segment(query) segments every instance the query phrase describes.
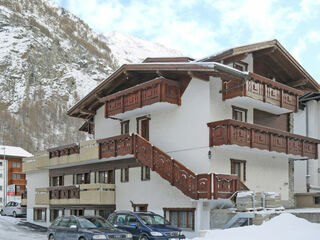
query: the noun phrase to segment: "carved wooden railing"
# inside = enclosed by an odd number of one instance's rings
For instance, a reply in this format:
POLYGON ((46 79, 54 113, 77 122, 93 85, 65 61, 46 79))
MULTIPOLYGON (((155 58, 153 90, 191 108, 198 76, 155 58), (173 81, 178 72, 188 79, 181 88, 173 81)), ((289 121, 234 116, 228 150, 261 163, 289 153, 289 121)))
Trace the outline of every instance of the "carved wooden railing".
POLYGON ((61 146, 54 148, 48 149, 49 154, 49 158, 60 157, 74 154, 78 154, 80 150, 80 148, 78 144, 74 143, 69 145, 61 146))
POLYGON ((298 111, 298 104, 299 96, 303 96, 303 92, 288 86, 272 80, 257 74, 249 72, 249 78, 243 85, 241 79, 235 79, 231 80, 226 77, 223 78, 223 87, 222 85, 223 93, 223 100, 229 99, 240 96, 245 96, 283 108, 293 111, 298 111))
POLYGON ((97 140, 99 144, 99 153, 100 159, 127 155, 128 154, 133 154, 133 138, 128 134, 124 135, 122 135, 114 137, 97 140))
POLYGON ((214 181, 214 187, 213 196, 215 199, 218 198, 229 198, 234 192, 238 191, 242 191, 249 190, 244 183, 240 181, 240 180, 237 176, 233 175, 221 174, 213 174, 214 181))
POLYGON ((49 194, 49 199, 79 199, 80 197, 80 188, 76 186, 53 186, 55 187, 50 187, 48 188, 49 194))
POLYGON ((210 137, 209 146, 232 145, 244 146, 252 148, 257 148, 263 150, 282 152, 283 153, 304 156, 314 159, 318 158, 317 146, 320 142, 319 140, 298 135, 271 128, 264 127, 259 125, 242 122, 234 120, 221 120, 223 121, 212 122, 207 124, 210 130, 209 138, 210 137))
POLYGON ((243 190, 247 189, 244 184, 240 182, 238 176, 229 175, 217 175, 210 173, 196 174, 161 150, 153 145, 141 136, 132 134, 134 145, 134 152, 135 158, 139 160, 142 164, 151 168, 151 170, 155 171, 162 177, 170 182, 174 186, 181 190, 186 195, 193 199, 206 198, 211 199, 212 197, 217 198, 223 198, 231 196, 236 191, 243 189, 243 190), (221 183, 228 181, 230 176, 232 179, 232 188, 229 186, 228 192, 225 192, 226 184, 221 183), (215 187, 212 193, 212 183, 215 187), (215 177, 219 176, 219 178, 215 177))
POLYGON ((179 83, 162 77, 160 77, 155 79, 138 85, 119 92, 113 94, 101 99, 101 101, 105 102, 105 117, 109 117, 114 115, 152 104, 159 102, 166 102, 179 105, 181 100, 180 89, 179 83))

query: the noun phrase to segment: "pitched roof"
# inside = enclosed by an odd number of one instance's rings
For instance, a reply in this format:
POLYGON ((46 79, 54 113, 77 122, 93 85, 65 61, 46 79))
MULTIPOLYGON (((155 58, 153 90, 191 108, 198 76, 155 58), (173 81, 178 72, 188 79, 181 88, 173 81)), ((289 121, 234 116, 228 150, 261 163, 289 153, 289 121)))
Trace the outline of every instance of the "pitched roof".
POLYGON ((270 56, 274 59, 279 58, 278 64, 288 64, 287 67, 283 67, 289 72, 295 71, 295 74, 300 76, 301 80, 307 79, 306 84, 308 84, 310 89, 316 92, 320 91, 320 85, 300 64, 279 42, 279 41, 275 39, 273 40, 265 41, 247 45, 240 46, 224 50, 211 55, 204 58, 198 59, 195 61, 202 62, 206 62, 219 61, 238 56, 244 54, 253 53, 261 55, 265 54, 270 56), (279 59, 281 57, 283 59, 279 59))
POLYGON ((4 156, 19 157, 29 157, 33 156, 33 155, 22 148, 21 147, 9 146, 0 145, 0 156, 4 156))

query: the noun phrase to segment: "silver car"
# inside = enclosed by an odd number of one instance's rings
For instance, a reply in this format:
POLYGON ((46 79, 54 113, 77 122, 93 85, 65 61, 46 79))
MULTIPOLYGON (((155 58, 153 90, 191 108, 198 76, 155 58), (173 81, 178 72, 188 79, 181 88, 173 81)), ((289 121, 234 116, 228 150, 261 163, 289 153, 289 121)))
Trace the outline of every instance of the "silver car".
POLYGON ((15 217, 19 216, 26 215, 26 208, 25 206, 21 206, 21 204, 17 202, 11 201, 10 200, 1 210, 1 215, 4 216, 6 215, 15 217))

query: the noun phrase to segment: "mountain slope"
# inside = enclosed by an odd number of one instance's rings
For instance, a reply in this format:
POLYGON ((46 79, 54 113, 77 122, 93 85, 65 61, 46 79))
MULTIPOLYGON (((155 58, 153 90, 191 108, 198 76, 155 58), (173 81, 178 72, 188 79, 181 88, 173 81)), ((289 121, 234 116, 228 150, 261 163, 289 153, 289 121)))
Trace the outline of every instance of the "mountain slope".
POLYGON ((181 52, 173 49, 170 49, 160 44, 151 42, 133 37, 119 32, 111 32, 103 34, 102 39, 104 39, 111 50, 113 55, 118 63, 120 65, 128 63, 135 63, 143 61, 146 57, 163 57, 182 56, 181 52))
MULTIPOLYGON (((111 38, 102 37, 94 32, 87 24, 64 9, 57 6, 46 0, 0 0, 0 111, 0 143, 7 145, 14 145, 22 147, 31 152, 41 149, 66 144, 85 139, 86 135, 77 130, 83 122, 66 116, 66 110, 83 97, 92 89, 114 71, 120 63, 140 61, 146 55, 130 55, 139 53, 133 51, 125 56, 125 60, 118 53, 124 46, 120 43, 132 40, 130 36, 123 36, 121 41, 111 43, 111 38)), ((149 47, 148 43, 141 40, 142 45, 136 46, 133 41, 129 49, 143 49, 143 43, 149 47)), ((151 55, 153 48, 155 52, 165 51, 166 48, 150 47, 150 52, 146 53, 151 55)))

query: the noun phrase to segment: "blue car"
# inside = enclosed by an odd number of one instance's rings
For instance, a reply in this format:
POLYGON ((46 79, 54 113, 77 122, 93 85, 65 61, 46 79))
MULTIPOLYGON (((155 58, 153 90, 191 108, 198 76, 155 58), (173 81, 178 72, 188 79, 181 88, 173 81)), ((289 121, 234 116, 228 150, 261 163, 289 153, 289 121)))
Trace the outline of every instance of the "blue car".
POLYGON ((105 225, 98 227, 93 223, 87 219, 83 217, 69 216, 62 216, 64 217, 59 217, 55 219, 48 229, 47 235, 49 240, 84 240, 107 239, 128 240, 132 240, 132 236, 130 233, 120 230, 116 230, 115 228, 105 225))
POLYGON ((185 237, 182 231, 178 228, 173 226, 165 219, 163 217, 152 212, 139 212, 121 211, 117 211, 109 216, 108 221, 113 224, 116 228, 124 230, 129 232, 132 234, 133 240, 175 240, 184 239, 185 237))

